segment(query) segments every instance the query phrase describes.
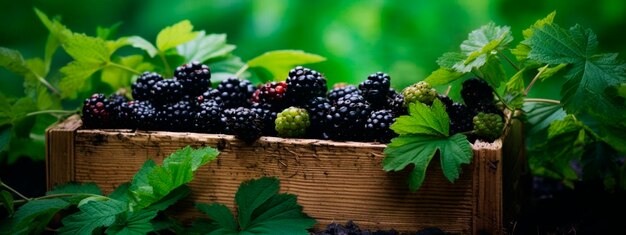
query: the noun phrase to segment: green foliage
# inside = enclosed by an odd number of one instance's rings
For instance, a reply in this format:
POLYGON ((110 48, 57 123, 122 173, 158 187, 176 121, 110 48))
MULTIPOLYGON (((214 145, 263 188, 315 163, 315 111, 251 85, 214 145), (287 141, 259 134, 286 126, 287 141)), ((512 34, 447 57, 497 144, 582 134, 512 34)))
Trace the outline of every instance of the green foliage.
POLYGON ((275 178, 264 177, 259 179, 251 180, 242 183, 235 196, 235 200, 238 211, 238 220, 234 221, 232 212, 223 204, 197 204, 197 208, 202 212, 209 216, 211 220, 208 224, 204 223, 198 223, 198 226, 206 226, 200 229, 206 234, 300 234, 304 235, 309 234, 307 230, 317 222, 302 212, 302 207, 297 204, 297 199, 295 195, 279 193, 279 180, 275 178))
POLYGON ((193 27, 188 20, 184 20, 176 24, 165 28, 157 35, 156 42, 156 48, 158 48, 159 52, 163 53, 170 49, 174 48, 177 46, 192 40, 195 39, 199 32, 193 32, 193 27))
POLYGON ((1 202, 4 208, 5 208, 9 215, 12 215, 14 212, 14 200, 12 196, 8 191, 4 190, 3 190, 1 191, 0 192, 0 204, 1 202))
POLYGON ((326 60, 326 58, 316 55, 297 50, 279 50, 275 51, 267 52, 259 56, 254 58, 247 62, 248 66, 255 68, 256 67, 262 68, 271 74, 269 77, 260 79, 262 82, 283 80, 286 79, 288 71, 297 65, 301 65, 321 62, 326 60))
POLYGON ((437 98, 433 103, 431 108, 421 103, 412 103, 409 107, 409 115, 400 116, 391 127, 400 136, 393 139, 387 146, 384 151, 386 156, 383 160, 383 169, 386 171, 399 171, 404 169, 410 164, 415 165, 409 176, 409 189, 414 192, 420 188, 425 178, 426 170, 430 162, 438 151, 443 172, 450 182, 454 182, 460 176, 461 164, 469 164, 473 155, 472 147, 465 135, 458 133, 449 137, 449 118, 444 106, 437 98))
MULTIPOLYGON (((130 184, 122 184, 112 193, 108 196, 103 196, 99 188, 93 183, 82 184, 72 183, 55 187, 42 198, 30 199, 15 212, 6 223, 0 225, 0 230, 5 231, 10 234, 22 234, 39 233, 45 228, 55 214, 72 206, 77 206, 78 212, 70 214, 62 220, 63 226, 57 232, 61 234, 91 234, 98 229, 106 228, 106 234, 144 234, 155 231, 152 221, 159 213, 190 194, 190 189, 185 184, 192 180, 194 172, 200 167, 215 159, 220 152, 209 147, 193 149, 188 146, 165 158, 162 165, 158 166, 152 161, 148 161, 139 171, 130 184), (149 197, 139 193, 151 190, 154 194, 149 197), (165 181, 156 181, 152 179, 159 179, 165 181)), ((3 205, 12 207, 12 199, 9 194, 6 198, 5 191, 1 191, 3 205)))

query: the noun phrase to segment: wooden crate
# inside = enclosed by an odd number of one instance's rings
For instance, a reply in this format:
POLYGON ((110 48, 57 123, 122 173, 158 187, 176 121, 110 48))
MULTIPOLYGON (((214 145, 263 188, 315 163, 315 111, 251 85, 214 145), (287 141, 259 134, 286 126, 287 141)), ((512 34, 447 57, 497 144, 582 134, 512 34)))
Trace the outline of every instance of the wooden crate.
POLYGON ((464 166, 461 176, 455 183, 451 183, 443 176, 438 158, 433 159, 427 171, 426 181, 416 194, 410 192, 406 183, 408 171, 387 173, 382 170, 381 162, 385 145, 380 144, 353 142, 341 142, 307 139, 288 139, 272 137, 263 137, 251 145, 244 144, 229 135, 121 130, 82 130, 79 116, 75 116, 49 128, 46 134, 48 187, 72 181, 81 182, 96 182, 106 194, 122 183, 129 181, 146 160, 151 159, 159 163, 172 152, 187 145, 216 147, 221 152, 217 160, 198 170, 195 179, 190 183, 192 194, 189 200, 176 208, 179 217, 184 220, 200 216, 191 202, 221 202, 234 209, 234 194, 242 181, 262 176, 275 176, 281 178, 281 191, 296 194, 306 213, 318 220, 320 227, 333 221, 343 223, 350 219, 367 229, 395 229, 401 231, 416 231, 426 227, 435 226, 449 232, 465 234, 476 234, 483 231, 499 235, 503 230, 503 196, 502 141, 498 140, 491 144, 475 144, 473 163, 464 166))

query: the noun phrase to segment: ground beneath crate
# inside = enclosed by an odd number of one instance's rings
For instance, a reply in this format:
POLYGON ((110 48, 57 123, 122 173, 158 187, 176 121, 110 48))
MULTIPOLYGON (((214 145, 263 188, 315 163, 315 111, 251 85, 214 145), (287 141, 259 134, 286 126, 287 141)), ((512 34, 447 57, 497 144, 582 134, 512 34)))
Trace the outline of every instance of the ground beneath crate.
POLYGON ((372 231, 365 229, 360 229, 358 225, 352 221, 347 221, 345 224, 333 223, 327 225, 325 230, 321 231, 313 231, 309 234, 314 235, 447 235, 450 233, 446 233, 438 228, 426 228, 416 232, 408 233, 400 233, 394 230, 382 230, 372 231))

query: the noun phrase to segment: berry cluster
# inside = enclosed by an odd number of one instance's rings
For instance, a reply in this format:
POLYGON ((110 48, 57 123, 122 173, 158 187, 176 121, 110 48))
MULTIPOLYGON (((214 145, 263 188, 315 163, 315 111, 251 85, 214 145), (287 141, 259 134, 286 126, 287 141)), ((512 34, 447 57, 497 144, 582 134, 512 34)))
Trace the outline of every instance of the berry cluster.
POLYGON ((138 77, 131 87, 133 100, 129 101, 122 96, 111 96, 107 98, 101 94, 95 94, 85 101, 82 118, 86 128, 127 128, 145 130, 157 130, 232 134, 244 141, 251 142, 262 136, 272 136, 327 139, 349 141, 374 141, 386 143, 396 136, 389 128, 397 116, 407 113, 403 96, 390 87, 391 78, 387 74, 380 72, 371 75, 359 85, 337 84, 328 92, 326 79, 322 73, 300 66, 293 68, 284 82, 269 82, 256 87, 250 81, 232 77, 215 84, 211 82, 211 71, 208 66, 195 62, 176 67, 173 78, 164 78, 155 72, 145 72, 138 77))
POLYGON ((445 106, 450 119, 450 136, 459 133, 467 133, 470 140, 478 139, 489 142, 492 142, 501 136, 504 128, 504 114, 496 105, 493 94, 493 88, 488 85, 484 80, 477 78, 472 78, 462 82, 461 96, 464 103, 455 102, 445 95, 440 94, 427 83, 422 81, 408 87, 403 90, 404 100, 406 104, 416 102, 420 102, 429 105, 436 99, 440 100, 445 106))

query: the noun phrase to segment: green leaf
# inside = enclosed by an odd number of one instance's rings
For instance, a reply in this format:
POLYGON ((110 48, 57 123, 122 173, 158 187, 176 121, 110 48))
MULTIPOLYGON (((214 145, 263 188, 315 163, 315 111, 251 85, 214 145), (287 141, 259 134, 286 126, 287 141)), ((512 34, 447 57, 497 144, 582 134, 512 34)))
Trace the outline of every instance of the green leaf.
POLYGON ((168 27, 167 27, 158 33, 156 41, 156 46, 160 52, 164 52, 170 49, 187 42, 192 40, 196 38, 199 32, 193 32, 193 27, 189 20, 184 20, 176 24, 168 27))
POLYGON ((511 52, 519 61, 523 61, 527 60, 528 55, 532 49, 529 45, 528 39, 532 36, 535 30, 542 27, 547 24, 551 24, 557 12, 553 12, 544 18, 539 20, 532 25, 527 29, 523 31, 523 36, 525 40, 524 40, 517 45, 516 48, 512 49, 511 52))
POLYGON ((115 36, 116 35, 119 28, 122 24, 122 22, 118 22, 108 27, 97 26, 96 31, 96 36, 101 39, 106 40, 115 36))
POLYGON ((84 85, 87 80, 92 74, 101 69, 103 65, 96 64, 83 62, 79 61, 72 61, 64 67, 63 66, 60 70, 64 75, 59 84, 61 91, 63 97, 71 98, 75 98, 78 92, 84 85))
POLYGON ((449 117, 445 110, 445 106, 436 98, 431 107, 429 107, 422 103, 417 102, 409 104, 409 115, 399 116, 391 127, 392 130, 398 134, 414 134, 431 135, 441 137, 449 136, 449 117))
POLYGON ((154 57, 158 52, 158 51, 154 45, 140 36, 131 36, 126 38, 126 39, 133 47, 141 49, 147 52, 150 57, 154 57))
POLYGON ((111 226, 116 220, 116 216, 127 211, 128 209, 127 203, 112 199, 102 201, 90 201, 78 207, 81 211, 63 218, 62 222, 64 226, 60 228, 58 232, 61 234, 91 234, 97 228, 111 226))
MULTIPOLYGON (((5 127, 0 130, 0 153, 1 153, 6 150, 6 149, 9 145, 11 137, 12 129, 11 127, 5 127)), ((1 123, 0 125, 1 127, 1 123)))
POLYGON ((479 70, 483 76, 482 78, 491 86, 496 89, 500 86, 502 82, 504 82, 507 77, 503 67, 499 60, 494 56, 490 55, 483 66, 479 68, 479 70))
POLYGON ((65 41, 62 41, 62 45, 65 51, 73 58, 78 61, 89 64, 93 64, 103 66, 107 64, 110 60, 110 56, 112 53, 108 48, 106 42, 100 38, 90 37, 86 35, 74 33, 65 41))
POLYGON ((264 178, 257 180, 251 180, 242 183, 235 195, 235 201, 238 206, 238 213, 239 223, 242 228, 248 227, 251 221, 254 210, 263 204, 273 196, 278 193, 279 188, 278 179, 276 178, 264 178))
POLYGON ((20 52, 16 50, 13 50, 8 48, 0 47, 0 66, 5 68, 14 73, 22 76, 26 76, 30 71, 25 62, 20 52))
MULTIPOLYGON (((235 77, 235 74, 246 64, 238 57, 233 55, 229 55, 223 60, 212 61, 207 64, 211 69, 212 76, 211 77, 211 81, 215 81, 218 82, 226 79, 230 77, 235 77)), ((249 78, 251 74, 248 70, 239 76, 239 78, 249 78)))
MULTIPOLYGON (((459 52, 447 52, 437 59, 437 64, 443 68, 453 69, 452 68, 458 63, 464 63, 468 56, 464 54, 459 52)), ((470 70, 466 72, 470 72, 472 70, 470 70)))
POLYGON ((430 162, 439 150, 442 169, 448 180, 452 182, 460 176, 461 164, 469 164, 473 155, 472 147, 466 136, 458 133, 450 137, 446 137, 427 135, 401 135, 393 139, 387 146, 384 151, 386 156, 383 160, 383 169, 386 171, 399 171, 411 164, 415 165, 410 174, 409 183, 409 189, 413 192, 420 188, 425 178, 426 170, 430 162))
POLYGON ((617 54, 595 54, 598 46, 597 36, 590 29, 584 29, 578 25, 566 30, 555 24, 547 24, 534 30, 532 35, 528 40, 532 49, 528 56, 531 59, 541 62, 555 65, 564 64, 570 64, 565 76, 567 80, 561 90, 563 107, 568 113, 577 114, 585 112, 606 120, 617 118, 615 114, 625 110, 622 104, 605 92, 610 88, 615 87, 622 83, 626 82, 626 64, 617 59, 617 54))
POLYGON ((177 48, 179 54, 184 57, 186 62, 194 61, 198 61, 202 63, 211 59, 225 56, 231 53, 236 47, 235 45, 227 44, 226 41, 226 34, 212 34, 206 35, 205 31, 200 31, 195 39, 179 46, 177 48))
POLYGON ((435 71, 430 74, 424 81, 428 83, 433 86, 448 84, 460 78, 465 74, 463 73, 457 72, 453 70, 448 68, 442 67, 435 71))
POLYGON ((547 137, 547 130, 549 126, 552 122, 557 120, 561 120, 567 115, 560 105, 551 104, 545 103, 528 103, 528 102, 524 104, 523 110, 526 114, 527 119, 526 124, 527 133, 526 138, 528 146, 533 146, 538 143, 542 143, 547 137))
POLYGON ((175 189, 191 181, 195 171, 201 166, 215 159, 219 153, 218 151, 209 147, 194 149, 188 146, 177 151, 166 158, 163 162, 162 166, 157 166, 151 161, 147 161, 144 165, 134 177, 130 187, 130 192, 132 196, 130 204, 133 210, 142 209, 162 199, 175 189))
POLYGON ((85 184, 77 183, 66 183, 68 184, 58 185, 56 186, 51 190, 46 193, 46 195, 63 194, 88 194, 103 195, 102 192, 98 186, 94 183, 83 183, 85 184))
POLYGON ((191 193, 191 189, 186 185, 182 185, 169 193, 164 197, 158 201, 152 204, 148 207, 145 209, 150 210, 152 210, 161 211, 166 209, 180 200, 190 195, 191 193))
POLYGON ((8 223, 8 228, 5 229, 14 232, 21 231, 25 234, 31 234, 30 232, 41 230, 46 226, 54 214, 70 206, 71 204, 62 199, 54 198, 52 199, 48 199, 32 200, 21 206, 15 213, 8 223), (37 223, 33 222, 37 219, 37 223))
POLYGON ((300 65, 322 62, 326 60, 324 57, 298 50, 277 50, 275 51, 270 51, 258 56, 247 62, 248 66, 254 68, 262 68, 268 71, 271 77, 265 81, 268 81, 284 80, 287 76, 288 71, 294 67, 300 65))
POLYGON ((118 186, 115 190, 108 195, 109 198, 114 199, 120 201, 128 202, 129 200, 129 193, 130 183, 128 182, 118 186))
POLYGON ((52 59, 60 44, 59 40, 52 34, 49 34, 45 45, 44 61, 45 67, 45 73, 41 75, 43 77, 47 76, 48 72, 49 72, 52 61, 52 59))
POLYGON ((1 191, 0 192, 0 203, 5 207, 7 211, 9 216, 11 216, 14 212, 14 201, 13 197, 10 192, 3 190, 1 191))
POLYGON ((525 89, 524 78, 524 73, 526 72, 526 68, 522 68, 506 82, 506 86, 505 84, 507 94, 508 93, 523 93, 525 89))
MULTIPOLYGON (((131 78, 137 74, 135 74, 127 70, 112 66, 108 66, 102 70, 101 75, 101 80, 106 83, 110 85, 115 90, 125 87, 130 87, 131 83, 131 78)), ((128 56, 122 57, 114 61, 118 64, 138 71, 153 71, 155 67, 151 64, 143 61, 143 56, 139 55, 132 55, 128 56)))
POLYGON ((543 67, 539 69, 540 74, 539 78, 543 81, 548 78, 555 76, 557 74, 562 71, 563 68, 566 68, 567 64, 558 64, 558 65, 550 67, 543 68, 543 67))
POLYGON ((151 220, 157 216, 157 210, 141 210, 136 212, 127 212, 126 214, 122 214, 122 216, 118 216, 114 224, 109 227, 106 231, 106 234, 125 235, 139 235, 148 234, 154 230, 151 220))
POLYGON ((234 220, 234 216, 230 210, 226 206, 222 204, 215 203, 209 204, 199 203, 195 205, 197 209, 207 215, 211 220, 211 222, 215 228, 219 228, 219 231, 217 230, 211 231, 215 233, 219 232, 223 233, 232 233, 236 234, 238 230, 238 226, 236 221, 234 220))

